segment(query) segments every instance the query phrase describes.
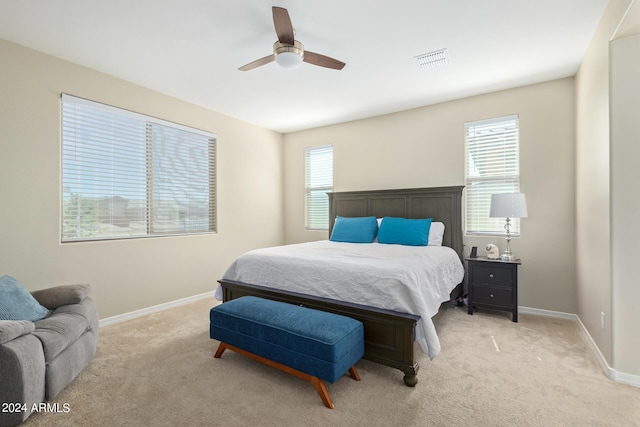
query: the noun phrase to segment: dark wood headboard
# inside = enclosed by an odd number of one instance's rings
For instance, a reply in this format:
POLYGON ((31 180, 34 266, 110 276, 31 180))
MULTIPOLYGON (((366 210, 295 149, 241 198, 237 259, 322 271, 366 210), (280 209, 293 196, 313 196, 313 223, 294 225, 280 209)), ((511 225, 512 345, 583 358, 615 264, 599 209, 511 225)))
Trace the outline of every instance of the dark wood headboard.
POLYGON ((328 193, 329 199, 329 236, 330 236, 336 216, 351 217, 374 216, 379 218, 385 216, 409 218, 431 218, 435 221, 443 222, 445 226, 443 245, 453 248, 463 260, 462 209, 462 191, 464 186, 385 190, 334 192, 328 193))

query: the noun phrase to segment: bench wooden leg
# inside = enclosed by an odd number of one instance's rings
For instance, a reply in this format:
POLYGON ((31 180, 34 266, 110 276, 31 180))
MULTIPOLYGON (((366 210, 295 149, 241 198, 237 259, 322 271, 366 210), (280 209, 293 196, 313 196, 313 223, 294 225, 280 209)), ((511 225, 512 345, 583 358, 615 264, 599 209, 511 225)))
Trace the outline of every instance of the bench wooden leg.
POLYGON ((214 358, 220 358, 222 354, 226 349, 227 348, 226 344, 221 342, 214 356, 214 358))
MULTIPOLYGON (((239 348, 221 342, 214 356, 215 358, 219 358, 226 349, 228 349, 242 355, 250 358, 271 367, 275 368, 311 383, 327 408, 333 409, 334 405, 331 399, 324 383, 320 378, 308 374, 271 360, 239 348)), ((349 369, 349 374, 356 380, 360 380, 359 376, 354 366, 349 369)))
POLYGON ((357 381, 360 381, 360 377, 358 371, 357 371, 355 366, 351 366, 353 367, 349 368, 349 373, 352 378, 357 381))
POLYGON ((323 381, 317 377, 311 375, 309 380, 312 384, 326 407, 332 409, 335 407, 330 397, 325 385, 323 381))

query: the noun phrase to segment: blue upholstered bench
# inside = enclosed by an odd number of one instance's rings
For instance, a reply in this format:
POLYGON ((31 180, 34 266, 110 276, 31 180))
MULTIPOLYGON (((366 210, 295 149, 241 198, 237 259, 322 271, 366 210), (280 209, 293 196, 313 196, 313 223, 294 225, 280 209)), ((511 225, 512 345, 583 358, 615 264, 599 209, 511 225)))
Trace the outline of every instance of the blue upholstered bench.
POLYGON ((364 330, 361 322, 347 317, 285 303, 250 296, 246 296, 221 304, 210 310, 210 337, 221 342, 214 357, 219 358, 226 348, 311 382, 327 407, 334 408, 323 380, 332 383, 336 381, 348 371, 352 378, 359 380, 359 376, 354 364, 364 356, 364 330))

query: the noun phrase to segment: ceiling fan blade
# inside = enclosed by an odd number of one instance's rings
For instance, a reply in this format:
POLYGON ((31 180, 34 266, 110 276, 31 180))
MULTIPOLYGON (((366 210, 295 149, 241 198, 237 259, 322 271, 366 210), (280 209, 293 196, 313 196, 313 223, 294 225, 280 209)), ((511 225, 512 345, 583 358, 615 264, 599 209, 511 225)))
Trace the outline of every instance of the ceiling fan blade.
POLYGON ((275 59, 274 55, 272 54, 271 54, 267 56, 249 63, 239 68, 239 70, 243 71, 247 71, 269 63, 274 61, 275 59))
POLYGON ((330 57, 312 52, 308 51, 304 51, 304 62, 319 66, 338 70, 342 70, 346 64, 345 63, 330 57))
POLYGON ((294 45, 294 32, 293 28, 287 9, 282 8, 273 6, 272 9, 274 25, 278 40, 282 43, 290 45, 294 45))

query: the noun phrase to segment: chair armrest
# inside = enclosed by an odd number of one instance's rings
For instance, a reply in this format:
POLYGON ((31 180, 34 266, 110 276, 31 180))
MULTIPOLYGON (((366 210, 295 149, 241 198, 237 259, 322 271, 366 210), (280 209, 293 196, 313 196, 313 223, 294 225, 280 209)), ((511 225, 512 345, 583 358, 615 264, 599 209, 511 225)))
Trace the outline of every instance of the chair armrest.
POLYGON ((42 305, 48 309, 53 310, 64 305, 80 303, 91 291, 91 285, 87 284, 76 284, 74 285, 63 285, 40 290, 32 292, 33 297, 42 305))
POLYGON ((30 321, 22 320, 0 320, 0 344, 3 344, 19 337, 23 335, 29 334, 34 331, 35 327, 34 323, 30 321))

